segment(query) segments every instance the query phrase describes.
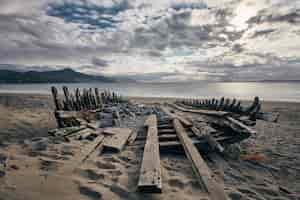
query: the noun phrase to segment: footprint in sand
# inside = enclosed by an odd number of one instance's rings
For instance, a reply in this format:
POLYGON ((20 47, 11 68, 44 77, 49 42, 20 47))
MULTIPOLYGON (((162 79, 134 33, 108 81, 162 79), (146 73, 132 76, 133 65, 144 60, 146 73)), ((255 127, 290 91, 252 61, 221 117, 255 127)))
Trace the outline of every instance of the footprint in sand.
POLYGON ((180 189, 184 189, 185 185, 185 184, 181 179, 177 178, 171 178, 173 179, 169 179, 168 182, 171 187, 175 187, 180 189))
POLYGON ((80 193, 83 195, 87 196, 92 199, 99 200, 103 199, 102 196, 102 195, 99 191, 92 187, 88 185, 80 185, 79 188, 80 193))
POLYGON ((248 197, 249 197, 259 200, 265 200, 265 198, 263 197, 255 191, 249 188, 238 188, 238 191, 243 194, 247 196, 248 197))
POLYGON ((279 195, 279 194, 278 190, 274 188, 268 187, 254 186, 256 187, 253 187, 251 188, 255 190, 262 195, 267 198, 274 197, 278 197, 279 195))
POLYGON ((94 180, 95 181, 101 179, 102 181, 105 177, 105 175, 104 174, 100 174, 96 172, 92 169, 81 169, 79 170, 78 171, 79 175, 86 178, 90 180, 94 180))
POLYGON ((111 192, 115 193, 116 194, 121 198, 119 199, 128 199, 132 200, 137 199, 136 195, 133 193, 132 193, 124 188, 117 184, 113 184, 110 188, 111 192))
POLYGON ((44 171, 57 171, 59 166, 59 163, 53 160, 40 159, 40 169, 44 171))
POLYGON ((101 169, 105 169, 107 173, 109 173, 112 178, 112 180, 117 181, 119 176, 121 176, 123 174, 121 170, 117 169, 116 165, 112 164, 113 163, 109 163, 98 161, 96 163, 97 167, 101 169))
POLYGON ((106 162, 98 161, 97 160, 96 165, 97 167, 103 169, 116 169, 116 166, 114 164, 106 162))
POLYGON ((232 191, 228 193, 228 197, 229 196, 231 200, 244 200, 248 199, 244 197, 242 193, 236 191, 232 191))

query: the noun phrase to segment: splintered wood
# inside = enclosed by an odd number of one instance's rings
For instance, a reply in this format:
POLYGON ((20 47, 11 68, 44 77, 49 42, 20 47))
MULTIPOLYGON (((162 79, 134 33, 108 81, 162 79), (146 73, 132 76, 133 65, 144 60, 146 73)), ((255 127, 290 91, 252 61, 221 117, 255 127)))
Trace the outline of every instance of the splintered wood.
POLYGON ((215 200, 227 200, 228 198, 225 193, 224 190, 221 185, 218 184, 213 178, 211 170, 208 167, 190 138, 188 137, 187 133, 183 127, 178 119, 174 119, 173 121, 174 127, 179 138, 181 143, 183 146, 185 153, 192 164, 193 169, 195 173, 200 184, 204 186, 210 197, 210 199, 215 200))
POLYGON ((140 175, 138 185, 138 190, 142 192, 152 192, 161 193, 162 189, 161 168, 160 161, 159 146, 157 126, 157 120, 156 115, 150 115, 147 120, 146 119, 145 125, 148 129, 147 136, 147 140, 145 145, 142 163, 140 175))
POLYGON ((132 130, 128 128, 119 128, 117 129, 111 129, 110 131, 106 130, 106 132, 115 133, 109 138, 105 139, 104 146, 103 152, 104 151, 110 151, 119 152, 123 149, 126 144, 126 143, 132 132, 132 130))

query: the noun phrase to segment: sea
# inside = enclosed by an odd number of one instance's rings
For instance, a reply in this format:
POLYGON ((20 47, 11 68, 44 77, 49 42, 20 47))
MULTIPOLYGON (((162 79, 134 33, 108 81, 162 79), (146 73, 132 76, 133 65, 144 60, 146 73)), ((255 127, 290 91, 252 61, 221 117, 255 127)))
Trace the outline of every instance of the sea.
POLYGON ((74 90, 76 88, 99 88, 99 90, 111 90, 125 96, 138 97, 165 97, 188 98, 219 98, 223 97, 230 98, 234 98, 242 100, 250 100, 257 96, 259 96, 261 100, 272 101, 277 101, 300 102, 300 82, 194 82, 190 83, 77 83, 72 84, 68 83, 64 84, 0 84, 0 93, 14 93, 37 94, 51 94, 51 86, 56 86, 61 91, 62 86, 68 86, 70 90, 74 90))

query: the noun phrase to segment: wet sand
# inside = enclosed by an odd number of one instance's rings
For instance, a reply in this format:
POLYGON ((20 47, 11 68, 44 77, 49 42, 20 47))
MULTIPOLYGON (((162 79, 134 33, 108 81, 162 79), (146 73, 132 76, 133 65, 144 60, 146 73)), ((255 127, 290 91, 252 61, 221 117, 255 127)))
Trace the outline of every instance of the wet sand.
MULTIPOLYGON (((193 175, 191 166, 187 158, 183 155, 162 155, 161 159, 163 183, 163 194, 138 194, 136 190, 143 151, 128 145, 120 154, 98 156, 94 155, 82 165, 74 168, 72 172, 64 170, 64 166, 68 163, 84 143, 71 143, 67 144, 52 140, 48 138, 48 130, 56 128, 56 123, 53 114, 53 105, 51 96, 19 94, 0 94, 0 200, 67 199, 180 199, 208 199, 193 175), (1 160, 7 160, 5 170, 1 166, 1 160)), ((231 199, 269 199, 273 200, 300 199, 300 103, 272 102, 263 102, 262 107, 264 111, 280 112, 279 123, 259 121, 255 127, 258 133, 245 141, 240 145, 241 158, 236 158, 234 153, 238 148, 233 148, 232 152, 228 151, 225 160, 218 160, 219 156, 210 155, 205 157, 208 164, 224 186, 226 192, 231 199), (251 155, 260 155, 261 160, 255 162, 239 159, 251 155)), ((132 101, 142 103, 154 103, 168 101, 173 99, 147 98, 131 98, 132 101)), ((139 121, 132 121, 127 125, 138 130, 143 122, 142 117, 139 121)), ((146 134, 141 130, 138 134, 146 134)))

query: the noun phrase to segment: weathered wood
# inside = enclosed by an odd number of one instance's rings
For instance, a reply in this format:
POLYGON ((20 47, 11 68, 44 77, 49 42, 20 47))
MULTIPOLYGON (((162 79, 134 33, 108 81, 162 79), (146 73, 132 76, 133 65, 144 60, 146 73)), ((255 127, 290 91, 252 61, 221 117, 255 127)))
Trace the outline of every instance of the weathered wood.
POLYGON ((226 120, 224 120, 224 123, 230 127, 237 132, 239 132, 239 133, 244 135, 246 138, 250 136, 251 135, 255 135, 256 133, 257 132, 246 125, 231 117, 226 117, 226 120))
POLYGON ((73 134, 82 130, 86 128, 83 126, 74 126, 74 127, 58 128, 59 129, 50 130, 48 133, 52 136, 63 136, 63 137, 73 134))
POLYGON ((247 108, 246 108, 244 112, 247 114, 249 114, 255 110, 258 105, 260 106, 259 97, 256 96, 254 99, 253 103, 247 108))
POLYGON ((83 149, 83 151, 81 151, 81 155, 79 160, 82 162, 84 162, 89 158, 90 154, 92 154, 102 143, 104 139, 104 136, 102 135, 100 135, 94 139, 94 141, 90 144, 86 145, 86 148, 83 149))
POLYGON ((161 167, 160 162, 159 146, 157 130, 157 120, 156 115, 150 115, 146 121, 145 124, 146 125, 148 129, 147 134, 147 140, 144 149, 144 151, 142 163, 139 180, 138 185, 138 189, 141 193, 142 192, 161 193, 162 189, 161 167))
POLYGON ((65 86, 63 86, 63 92, 65 97, 65 101, 63 102, 65 102, 65 106, 64 110, 71 111, 72 109, 71 101, 69 91, 67 87, 65 86))
POLYGON ((55 106, 55 109, 58 110, 62 110, 62 107, 59 101, 58 97, 58 93, 56 87, 52 86, 51 89, 54 102, 55 106))
POLYGON ((217 183, 214 179, 211 171, 201 156, 197 149, 194 145, 191 139, 188 137, 186 132, 178 119, 174 119, 173 123, 174 127, 184 149, 186 155, 190 161, 192 165, 194 171, 199 183, 204 186, 205 190, 208 192, 210 199, 215 200, 227 200, 228 198, 224 191, 223 187, 217 183))
POLYGON ((211 131, 217 131, 212 128, 208 128, 211 126, 205 125, 201 125, 203 126, 200 131, 198 128, 194 127, 193 126, 191 130, 192 130, 194 134, 198 136, 198 138, 204 139, 209 145, 213 150, 216 150, 221 153, 225 150, 224 149, 220 143, 211 135, 211 131))
POLYGON ((158 131, 158 135, 168 134, 172 133, 170 134, 174 133, 175 135, 175 130, 173 129, 159 129, 158 131))
POLYGON ((220 100, 219 105, 218 105, 216 110, 221 110, 223 108, 224 102, 224 98, 223 96, 220 100))
POLYGON ((97 134, 95 130, 88 129, 84 129, 86 130, 80 132, 79 136, 76 138, 79 140, 93 139, 96 135, 97 137, 97 134))
POLYGON ((236 99, 234 98, 228 109, 229 111, 233 111, 234 105, 235 107, 236 99))
POLYGON ((162 106, 161 108, 165 113, 173 118, 175 118, 175 117, 181 121, 184 125, 186 127, 192 127, 192 123, 186 119, 180 116, 174 114, 170 112, 167 108, 162 106))
POLYGON ((128 139, 130 136, 132 132, 132 130, 128 128, 120 128, 118 133, 113 135, 109 138, 106 138, 103 147, 104 147, 103 151, 110 151, 119 152, 123 149, 126 144, 128 139))
POLYGON ((97 106, 98 108, 102 107, 102 102, 101 97, 100 97, 98 88, 93 89, 95 90, 95 93, 97 102, 97 106))
POLYGON ((183 112, 189 112, 193 113, 206 115, 211 116, 222 117, 228 115, 228 112, 219 111, 207 110, 195 109, 187 108, 186 106, 182 105, 168 104, 169 106, 174 108, 183 112))
POLYGON ((76 88, 75 93, 76 104, 78 109, 79 110, 83 109, 83 105, 82 105, 80 92, 79 88, 76 88))

